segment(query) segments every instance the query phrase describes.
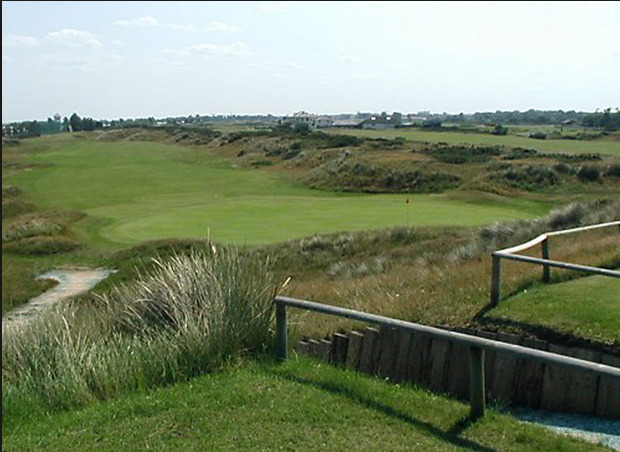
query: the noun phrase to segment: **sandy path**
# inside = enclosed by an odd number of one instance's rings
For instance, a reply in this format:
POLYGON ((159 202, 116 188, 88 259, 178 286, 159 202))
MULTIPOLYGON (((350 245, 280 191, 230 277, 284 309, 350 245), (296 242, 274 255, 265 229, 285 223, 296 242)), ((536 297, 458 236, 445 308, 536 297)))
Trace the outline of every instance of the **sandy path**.
POLYGON ((55 303, 61 300, 73 297, 89 291, 92 288, 99 282, 107 277, 112 271, 110 270, 97 269, 93 270, 53 270, 39 276, 37 279, 52 279, 58 281, 58 285, 38 296, 32 299, 26 304, 15 309, 10 312, 2 319, 3 330, 5 326, 14 326, 25 321, 38 313, 48 309, 55 303))

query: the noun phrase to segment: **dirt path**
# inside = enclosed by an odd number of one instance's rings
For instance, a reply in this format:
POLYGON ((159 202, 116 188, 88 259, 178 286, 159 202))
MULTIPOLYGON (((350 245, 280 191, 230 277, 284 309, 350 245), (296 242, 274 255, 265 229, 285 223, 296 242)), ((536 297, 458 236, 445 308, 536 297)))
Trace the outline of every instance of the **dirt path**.
POLYGON ((52 279, 58 281, 58 285, 38 296, 32 299, 28 303, 13 310, 2 319, 3 331, 6 326, 16 326, 37 314, 48 309, 56 302, 87 292, 99 282, 107 277, 114 271, 101 269, 93 270, 53 270, 39 276, 37 279, 52 279))

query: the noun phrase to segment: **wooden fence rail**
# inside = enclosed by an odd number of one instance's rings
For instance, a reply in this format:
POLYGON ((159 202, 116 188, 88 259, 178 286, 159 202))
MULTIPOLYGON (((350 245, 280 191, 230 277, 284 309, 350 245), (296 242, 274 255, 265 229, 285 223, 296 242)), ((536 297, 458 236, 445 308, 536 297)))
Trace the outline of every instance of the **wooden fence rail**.
MULTIPOLYGON (((514 344, 496 341, 485 338, 423 325, 315 302, 279 296, 274 299, 276 307, 276 349, 278 357, 283 360, 287 358, 288 342, 287 307, 293 307, 379 325, 384 327, 411 333, 415 333, 416 337, 436 339, 437 347, 461 348, 468 351, 469 395, 472 419, 484 414, 486 402, 485 398, 485 379, 487 370, 485 364, 485 351, 498 355, 495 359, 501 359, 501 355, 507 355, 512 359, 525 358, 537 362, 550 364, 584 373, 620 381, 620 368, 514 344)), ((372 359, 373 349, 365 347, 356 358, 358 368, 363 368, 376 366, 383 367, 382 363, 372 359)), ((329 346, 316 341, 313 345, 317 354, 337 353, 337 351, 332 352, 329 346)), ((398 361, 398 357, 385 355, 382 360, 393 362, 398 361)), ((433 369, 421 369, 425 372, 433 372, 433 369)), ((440 366, 444 368, 450 364, 445 362, 440 366)), ((369 342, 373 339, 369 333, 369 342)), ((363 342, 367 343, 366 336, 363 342)))
POLYGON ((618 271, 551 260, 550 261, 549 242, 549 237, 581 232, 596 229, 614 226, 620 227, 620 221, 611 222, 564 230, 545 233, 523 244, 497 251, 492 253, 492 264, 491 279, 490 302, 491 306, 496 306, 501 297, 501 259, 506 259, 537 264, 542 265, 543 273, 542 278, 543 282, 550 282, 550 271, 551 267, 573 270, 619 278, 620 278, 620 272, 618 271), (532 248, 540 244, 541 246, 541 252, 542 258, 538 258, 516 254, 522 251, 532 248))

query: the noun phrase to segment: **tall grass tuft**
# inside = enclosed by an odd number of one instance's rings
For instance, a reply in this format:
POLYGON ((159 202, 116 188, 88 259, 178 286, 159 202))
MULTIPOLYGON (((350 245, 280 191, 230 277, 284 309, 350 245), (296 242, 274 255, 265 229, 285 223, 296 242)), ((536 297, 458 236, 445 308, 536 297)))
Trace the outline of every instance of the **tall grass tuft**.
POLYGON ((602 200, 575 202, 555 209, 542 218, 531 220, 519 220, 502 223, 497 223, 481 228, 469 242, 457 248, 453 255, 453 259, 460 261, 468 259, 503 248, 523 243, 543 233, 553 231, 573 228, 606 222, 616 221, 620 219, 620 200, 602 200))
POLYGON ((51 409, 60 409, 83 406, 93 400, 110 398, 138 389, 144 389, 165 384, 219 369, 227 362, 251 353, 265 351, 271 343, 273 314, 272 303, 274 292, 269 259, 241 253, 235 248, 216 247, 210 244, 203 249, 177 254, 166 260, 156 259, 155 271, 97 298, 97 302, 86 306, 76 302, 60 304, 53 310, 18 327, 3 327, 2 361, 3 365, 2 385, 3 409, 17 409, 25 403, 51 409))

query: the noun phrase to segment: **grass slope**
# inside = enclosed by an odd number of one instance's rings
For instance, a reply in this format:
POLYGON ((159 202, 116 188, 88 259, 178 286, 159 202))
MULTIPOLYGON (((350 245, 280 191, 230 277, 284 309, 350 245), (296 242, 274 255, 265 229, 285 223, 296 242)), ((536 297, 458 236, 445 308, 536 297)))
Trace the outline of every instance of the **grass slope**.
POLYGON ((450 450, 505 451, 551 450, 556 451, 605 450, 601 447, 559 436, 538 427, 522 423, 492 410, 474 424, 468 421, 468 405, 407 386, 400 386, 303 359, 292 359, 283 364, 251 363, 222 373, 209 375, 149 393, 136 394, 113 402, 96 404, 84 410, 50 415, 3 419, 3 450, 44 450, 48 451, 107 450, 141 451, 150 449, 171 451, 208 450, 292 450, 446 451, 450 450))
POLYGON ((542 152, 558 152, 571 154, 590 153, 596 153, 615 156, 620 156, 620 146, 617 140, 609 139, 602 139, 586 141, 582 140, 560 140, 556 139, 540 140, 514 135, 499 136, 479 133, 468 133, 453 131, 427 131, 415 129, 366 130, 352 129, 331 129, 334 133, 358 136, 368 138, 381 138, 392 139, 400 137, 413 141, 436 143, 442 142, 450 144, 485 145, 499 145, 538 149, 542 152))
POLYGON ((612 341, 620 345, 620 303, 618 303, 618 294, 620 290, 620 281, 615 278, 600 276, 591 276, 556 284, 539 285, 500 302, 498 307, 489 312, 488 316, 515 322, 526 323, 532 325, 540 325, 584 337, 598 338, 607 341, 612 341))
POLYGON ((75 209, 86 213, 89 217, 76 224, 76 231, 88 242, 106 247, 134 244, 145 240, 178 237, 210 238, 219 241, 246 244, 260 244, 319 233, 383 228, 400 225, 476 225, 518 218, 531 218, 545 213, 549 207, 544 203, 498 197, 479 201, 457 200, 435 195, 367 195, 324 192, 309 189, 288 177, 274 172, 235 168, 229 162, 202 149, 188 148, 162 143, 121 141, 112 143, 66 136, 43 139, 48 149, 29 155, 29 162, 39 166, 4 180, 23 189, 33 202, 45 209, 75 209))

